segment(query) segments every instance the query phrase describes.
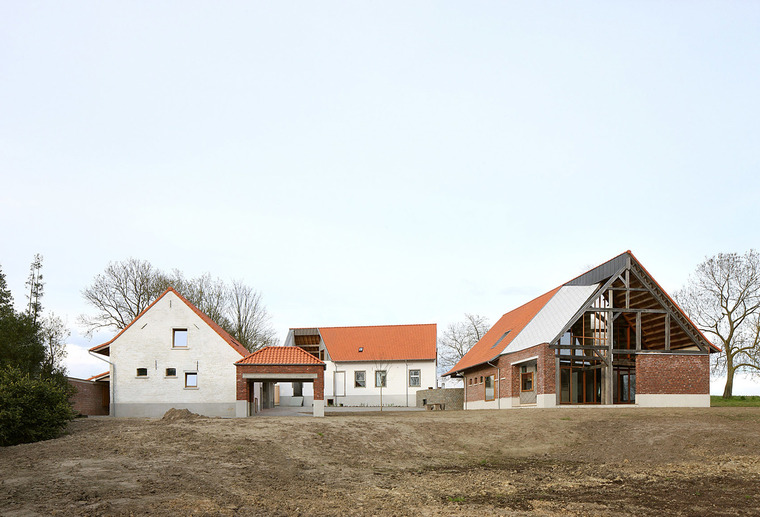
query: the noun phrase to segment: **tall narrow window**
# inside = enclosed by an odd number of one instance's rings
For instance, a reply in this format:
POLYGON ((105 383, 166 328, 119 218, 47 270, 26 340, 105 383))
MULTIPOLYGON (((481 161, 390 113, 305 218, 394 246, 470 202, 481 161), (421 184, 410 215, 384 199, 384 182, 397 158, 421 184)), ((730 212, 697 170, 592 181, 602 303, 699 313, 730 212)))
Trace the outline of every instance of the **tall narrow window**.
POLYGON ((375 387, 386 387, 387 375, 386 371, 384 370, 377 370, 375 373, 375 387))
POLYGON ((494 400, 494 375, 490 375, 485 377, 485 400, 490 401, 494 400))
POLYGON ((355 388, 362 388, 366 387, 366 372, 364 371, 355 371, 355 388))
POLYGON ((188 345, 188 333, 187 329, 173 329, 173 348, 186 348, 188 345))
POLYGON ((417 369, 409 370, 409 387, 421 387, 421 370, 417 369))
POLYGON ((521 391, 526 392, 533 391, 533 372, 532 371, 521 373, 521 391))
POLYGON ((185 387, 188 388, 198 388, 197 372, 185 372, 185 387))

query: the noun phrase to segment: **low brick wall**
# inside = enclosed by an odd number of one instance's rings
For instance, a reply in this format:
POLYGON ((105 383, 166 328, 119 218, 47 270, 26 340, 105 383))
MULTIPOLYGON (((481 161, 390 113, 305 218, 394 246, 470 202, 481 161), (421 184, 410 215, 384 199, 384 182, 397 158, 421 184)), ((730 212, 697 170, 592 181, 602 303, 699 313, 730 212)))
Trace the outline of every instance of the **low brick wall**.
POLYGON ((679 355, 662 353, 664 354, 642 354, 636 356, 636 395, 645 394, 709 394, 710 387, 709 383, 710 375, 709 357, 705 355, 679 355))
POLYGON ((105 415, 109 415, 109 383, 101 381, 97 382, 73 378, 68 378, 68 383, 78 390, 70 399, 74 410, 80 414, 90 416, 105 415))
POLYGON ((463 410, 464 388, 440 388, 438 389, 417 390, 416 395, 416 407, 424 407, 425 404, 442 404, 446 410, 463 410))

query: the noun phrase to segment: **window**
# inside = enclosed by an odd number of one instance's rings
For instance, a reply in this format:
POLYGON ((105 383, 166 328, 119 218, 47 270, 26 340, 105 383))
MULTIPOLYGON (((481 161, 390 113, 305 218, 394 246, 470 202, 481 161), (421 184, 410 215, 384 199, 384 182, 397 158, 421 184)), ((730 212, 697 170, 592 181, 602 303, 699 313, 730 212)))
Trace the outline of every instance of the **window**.
POLYGON ((187 329, 173 329, 173 348, 187 348, 188 344, 188 335, 187 329))
POLYGON ((136 376, 139 377, 147 377, 148 373, 147 372, 147 368, 137 368, 136 372, 136 376))
POLYGON ((362 388, 366 387, 366 372, 364 371, 355 371, 355 380, 354 384, 355 388, 362 388))
POLYGON ((521 374, 521 391, 526 392, 533 391, 533 372, 526 372, 521 374))
POLYGON ((414 370, 409 370, 409 387, 421 387, 421 370, 417 369, 412 369, 414 370))
POLYGON ((166 371, 165 376, 168 377, 176 377, 176 368, 166 368, 166 371))
POLYGON ((472 378, 469 378, 468 381, 469 381, 469 385, 472 385, 472 378))
POLYGON ((185 372, 185 388, 196 388, 198 387, 197 378, 197 372, 185 372))
POLYGON ((319 359, 323 361, 324 361, 325 356, 324 353, 324 349, 323 349, 319 351, 319 359))
POLYGON ((485 400, 490 401, 494 400, 494 375, 490 375, 485 377, 485 400))
POLYGON ((483 383, 484 379, 483 376, 480 376, 480 383, 483 383))
POLYGON ((386 387, 387 378, 387 374, 385 370, 378 370, 376 371, 375 372, 375 387, 386 387))

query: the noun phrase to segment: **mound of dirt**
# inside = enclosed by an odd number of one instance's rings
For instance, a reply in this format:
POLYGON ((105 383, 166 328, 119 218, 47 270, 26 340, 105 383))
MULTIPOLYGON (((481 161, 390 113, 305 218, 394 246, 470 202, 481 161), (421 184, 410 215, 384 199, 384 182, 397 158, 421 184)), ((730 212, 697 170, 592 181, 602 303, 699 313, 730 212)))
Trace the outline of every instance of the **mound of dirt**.
POLYGON ((187 409, 180 409, 172 408, 163 415, 162 420, 166 421, 189 420, 201 418, 200 415, 192 412, 187 409))

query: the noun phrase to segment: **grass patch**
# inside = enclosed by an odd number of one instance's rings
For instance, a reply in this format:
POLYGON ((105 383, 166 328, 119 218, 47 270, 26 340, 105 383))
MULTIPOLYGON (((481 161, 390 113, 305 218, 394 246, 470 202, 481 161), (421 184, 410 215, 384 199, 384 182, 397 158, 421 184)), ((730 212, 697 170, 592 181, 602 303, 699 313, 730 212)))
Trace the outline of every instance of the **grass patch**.
POLYGON ((760 407, 760 396, 734 396, 729 399, 725 399, 721 396, 711 396, 711 407, 760 407))

